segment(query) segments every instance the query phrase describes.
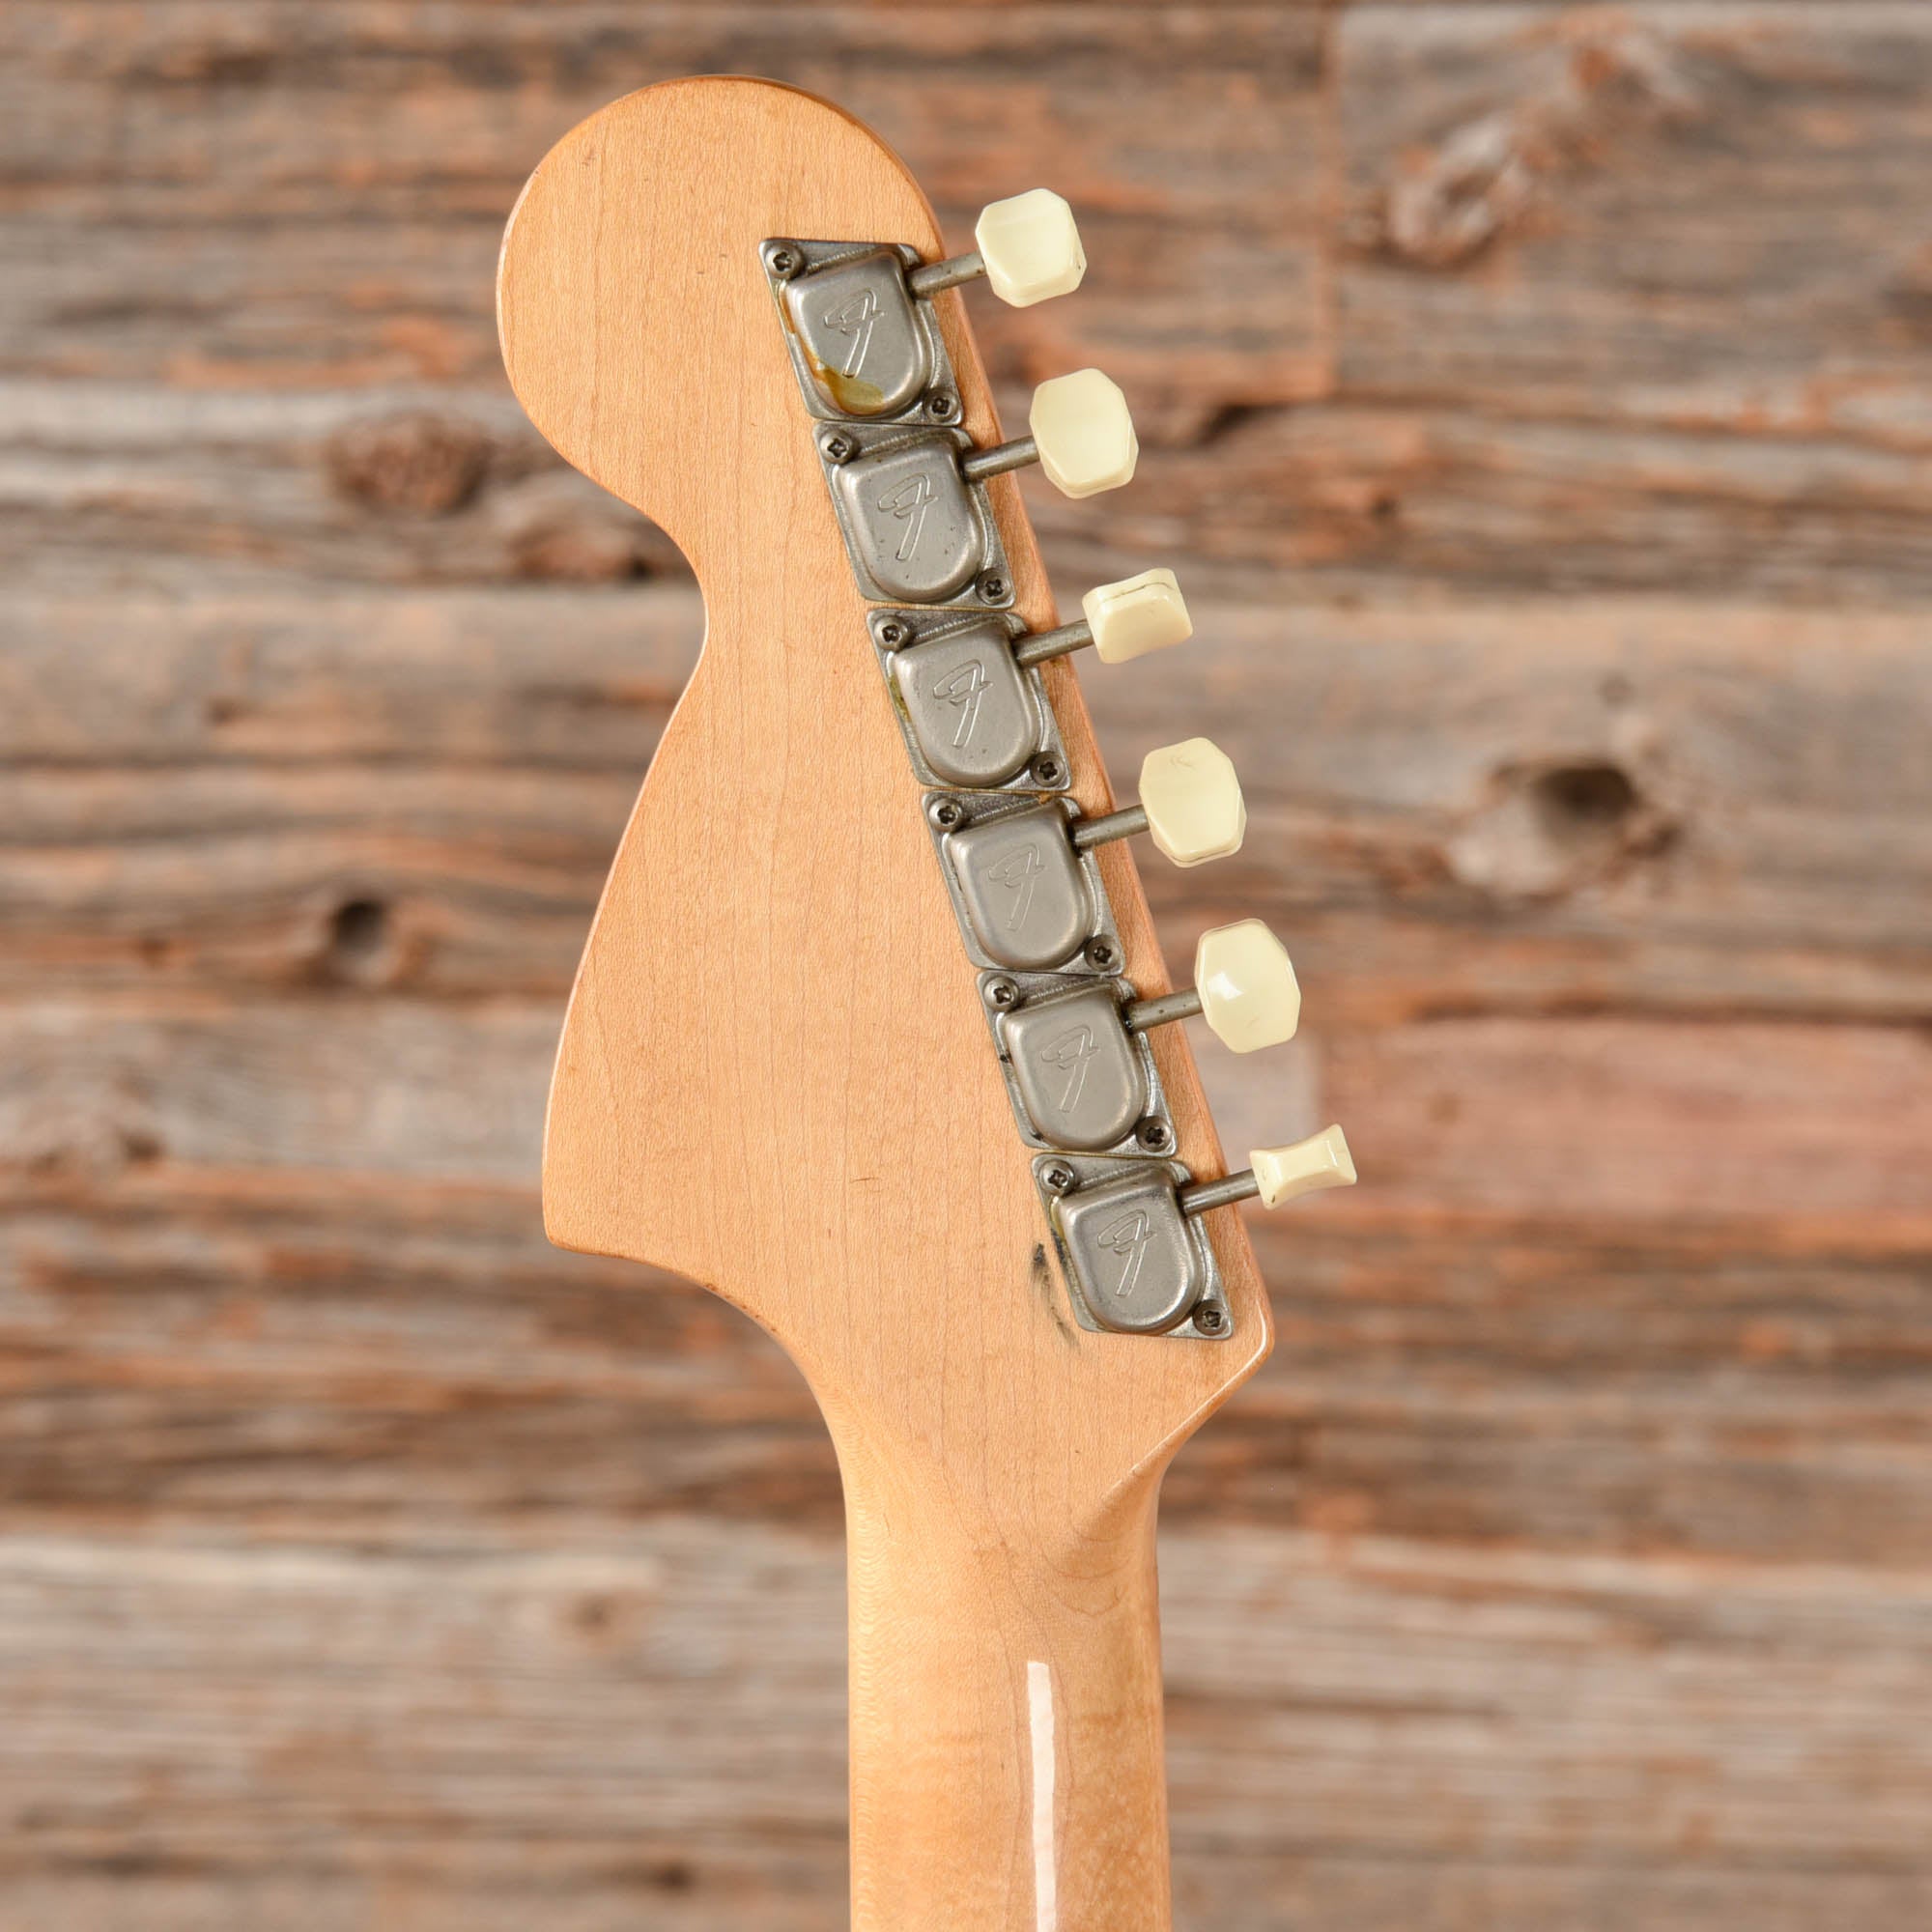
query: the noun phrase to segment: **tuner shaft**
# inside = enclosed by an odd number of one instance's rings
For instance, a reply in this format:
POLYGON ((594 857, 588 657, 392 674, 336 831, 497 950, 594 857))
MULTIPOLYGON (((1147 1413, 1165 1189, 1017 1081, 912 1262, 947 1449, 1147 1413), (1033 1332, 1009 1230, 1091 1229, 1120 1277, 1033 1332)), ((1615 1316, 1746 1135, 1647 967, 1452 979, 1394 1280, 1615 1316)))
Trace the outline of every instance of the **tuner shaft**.
POLYGON ((1203 998, 1198 990, 1190 988, 1159 996, 1137 1000, 1126 1007, 1123 1013, 1124 1023, 1130 1032, 1146 1032, 1153 1028, 1193 1017, 1203 1012, 1203 998))
POLYGON ((1075 849, 1085 851, 1099 845, 1145 833, 1150 829, 1150 817, 1146 807, 1137 804, 1095 818, 1077 820, 1070 833, 1075 849))
POLYGON ((1178 1198, 1182 1213, 1191 1216, 1260 1195, 1260 1181, 1251 1168, 1212 1180, 1191 1182, 1178 1190, 1178 1198))
POLYGON ((987 273, 987 266, 982 253, 977 249, 914 269, 905 277, 907 286, 915 298, 925 298, 979 279, 987 273))
POLYGON ((1019 641, 1013 648, 1013 660, 1022 669, 1084 649, 1094 641, 1091 625, 1083 618, 1049 631, 1032 634, 1019 641))
POLYGON ((1357 1177, 1352 1157, 1340 1125, 1331 1125, 1302 1142, 1281 1147, 1250 1151, 1250 1169, 1214 1180, 1190 1182, 1176 1191, 1182 1214, 1192 1216, 1256 1196, 1270 1209, 1309 1192, 1354 1184, 1357 1177))
POLYGON ((1015 439, 987 449, 975 450, 960 461, 959 470, 969 484, 978 484, 991 477, 1024 468, 1040 460, 1037 439, 1030 435, 1015 439))
POLYGON ((1082 596, 1083 618, 1024 639, 1014 648, 1014 660, 1024 668, 1092 645, 1104 663, 1122 663, 1149 652, 1184 641, 1192 634, 1189 616, 1173 570, 1154 568, 1119 582, 1096 586, 1082 596))

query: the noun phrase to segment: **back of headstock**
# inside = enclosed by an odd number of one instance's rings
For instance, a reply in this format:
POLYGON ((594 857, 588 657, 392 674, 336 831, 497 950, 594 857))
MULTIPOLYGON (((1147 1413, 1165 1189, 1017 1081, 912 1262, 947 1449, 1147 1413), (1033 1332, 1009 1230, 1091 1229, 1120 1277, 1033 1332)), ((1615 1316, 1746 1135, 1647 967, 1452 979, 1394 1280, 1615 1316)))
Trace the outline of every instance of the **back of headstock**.
MULTIPOLYGON (((1014 475, 1032 458, 1078 495, 1132 474, 1131 424, 1096 371, 1042 386, 1028 440, 1003 440, 950 264, 925 200, 893 154, 838 109, 768 82, 700 78, 629 96, 573 130, 531 177, 504 241, 498 308, 510 378, 536 425, 573 464, 663 526, 694 564, 708 612, 704 651, 652 765, 606 890, 574 993, 552 1093, 543 1188, 553 1239, 689 1274, 755 1316, 797 1359, 828 1415, 845 1478, 852 1547, 855 1925, 1037 1926, 1044 1895, 1074 1924, 1153 1928, 1167 1923, 1151 1524, 1158 1477, 1174 1448, 1266 1354, 1269 1314, 1233 1200, 1353 1179, 1338 1134, 1257 1160, 1258 1179, 1228 1181, 1126 842, 1140 829, 1183 864, 1239 842, 1239 792, 1213 748, 1189 740, 1150 760, 1139 806, 1118 813, 1066 653, 1090 639, 1058 622, 1014 475)), ((1284 1038, 1297 1005, 1285 953, 1250 921, 1214 939, 1199 989, 1216 1032, 1240 1048, 1284 1038)), ((980 228, 997 292, 1036 299, 1071 268, 1052 199, 1019 198, 980 228)), ((1090 596, 1085 622, 1101 655, 1124 658, 1186 632, 1173 579, 1158 571, 1090 596)))

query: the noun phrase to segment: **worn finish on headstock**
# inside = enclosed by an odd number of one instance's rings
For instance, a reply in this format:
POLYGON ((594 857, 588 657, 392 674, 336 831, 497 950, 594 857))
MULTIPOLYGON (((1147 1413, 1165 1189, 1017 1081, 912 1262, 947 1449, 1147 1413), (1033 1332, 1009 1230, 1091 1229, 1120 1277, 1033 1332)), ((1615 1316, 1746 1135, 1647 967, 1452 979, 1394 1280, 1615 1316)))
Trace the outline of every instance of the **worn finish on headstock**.
MULTIPOLYGON (((551 1099, 543 1191, 553 1239, 684 1272, 755 1316, 798 1361, 827 1414, 846 1479, 853 1574, 854 1926, 1037 1927, 1043 1887, 1065 1927, 1155 1928, 1167 1924, 1151 1547, 1152 1498, 1168 1455, 1267 1351, 1268 1309, 1235 1211, 1209 1217, 1236 1333, 1223 1344, 1090 1333, 1071 1320, 1028 1167, 816 457, 757 247, 767 236, 907 242, 928 259, 943 251, 931 210, 898 159, 861 125, 819 99, 765 82, 716 78, 674 82, 621 99, 565 136, 531 178, 505 236, 498 308, 509 375, 530 417, 570 462, 663 526, 694 564, 709 617, 703 653, 653 762, 607 887, 573 996, 551 1099)), ((1185 1159, 1198 1176, 1224 1170, 1184 1039, 1171 1027, 1153 1042, 1185 1159)), ((1168 986, 1131 856, 1117 845, 1100 858, 1134 984, 1148 994, 1168 986)), ((992 485, 1021 612, 1035 629, 1057 620, 1018 490, 1010 476, 992 485)), ((1084 808, 1113 803, 1072 670, 1057 662, 1045 673, 1084 808)), ((984 445, 1000 434, 958 295, 938 302, 969 430, 984 445)))

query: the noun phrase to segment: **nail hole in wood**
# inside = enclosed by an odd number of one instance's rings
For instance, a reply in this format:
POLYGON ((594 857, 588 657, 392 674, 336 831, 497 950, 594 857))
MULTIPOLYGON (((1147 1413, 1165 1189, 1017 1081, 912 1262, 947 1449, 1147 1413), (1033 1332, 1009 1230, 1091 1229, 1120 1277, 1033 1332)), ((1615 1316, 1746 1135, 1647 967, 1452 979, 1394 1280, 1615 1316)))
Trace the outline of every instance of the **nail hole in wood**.
POLYGON ((1592 761, 1555 767, 1538 774, 1531 782, 1532 796, 1553 831, 1568 829, 1595 833, 1615 827, 1635 810, 1640 800, 1635 786, 1623 769, 1607 761, 1592 761))
POLYGON ((392 922, 388 905, 376 897, 356 897, 340 904, 331 917, 326 954, 327 965, 338 978, 365 983, 384 977, 391 960, 392 922))

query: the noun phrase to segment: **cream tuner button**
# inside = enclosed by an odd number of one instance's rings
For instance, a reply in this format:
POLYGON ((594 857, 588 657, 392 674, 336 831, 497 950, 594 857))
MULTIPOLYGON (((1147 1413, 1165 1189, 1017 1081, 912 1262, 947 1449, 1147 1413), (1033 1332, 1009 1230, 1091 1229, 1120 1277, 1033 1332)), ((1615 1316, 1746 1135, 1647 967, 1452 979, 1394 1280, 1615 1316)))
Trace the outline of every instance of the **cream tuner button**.
POLYGON ((1151 752, 1143 763, 1138 804, 1096 818, 1075 821, 1071 843, 1080 851, 1146 832, 1170 862, 1188 867, 1239 850, 1245 828, 1245 811, 1239 785, 1231 761, 1210 740, 1196 738, 1151 752))
POLYGON ((1094 587, 1082 599, 1083 617, 1067 625, 1028 636, 1014 647, 1014 660, 1023 668, 1093 645, 1103 662, 1120 663, 1182 641, 1191 636, 1191 621, 1173 570, 1156 567, 1125 580, 1094 587))
POLYGON ((1341 1126, 1332 1124, 1307 1140, 1288 1146, 1251 1151, 1249 1169, 1216 1179, 1192 1181, 1179 1189, 1178 1200, 1183 1213, 1192 1216, 1258 1196, 1270 1208, 1299 1196, 1330 1187, 1352 1185, 1358 1177, 1341 1126))
POLYGON ((974 237, 992 291, 1011 306, 1022 307, 1077 290, 1085 273, 1086 260, 1072 210, 1065 199, 1049 189, 1037 188, 987 205, 979 218, 974 237))
POLYGON ((1139 798, 1153 843, 1172 863, 1190 867, 1239 850, 1247 822, 1242 795, 1232 761, 1210 740, 1194 738, 1149 753, 1142 768, 1139 798))
POLYGON ((1288 1042, 1297 1030, 1301 998, 1290 956, 1279 939, 1259 920, 1250 919, 1205 932, 1197 945, 1195 986, 1207 1023, 1229 1049, 1243 1053, 1288 1042))
POLYGON ((1124 485, 1134 474, 1138 453, 1137 440, 1125 398, 1117 384, 1100 370, 1090 368, 1048 380, 1036 388, 1030 412, 1030 431, 1041 468, 1054 485, 1070 497, 1081 498, 1124 485))
POLYGON ((1121 582, 1096 586, 1083 596, 1082 607, 1097 657, 1110 664, 1126 662, 1141 655, 1184 641, 1191 636, 1191 620, 1173 570, 1155 567, 1121 582))
POLYGON ((1250 1164, 1264 1207, 1271 1208, 1305 1194, 1328 1188, 1354 1184, 1358 1176, 1341 1126, 1332 1124, 1316 1135, 1290 1146, 1250 1151, 1250 1164))

